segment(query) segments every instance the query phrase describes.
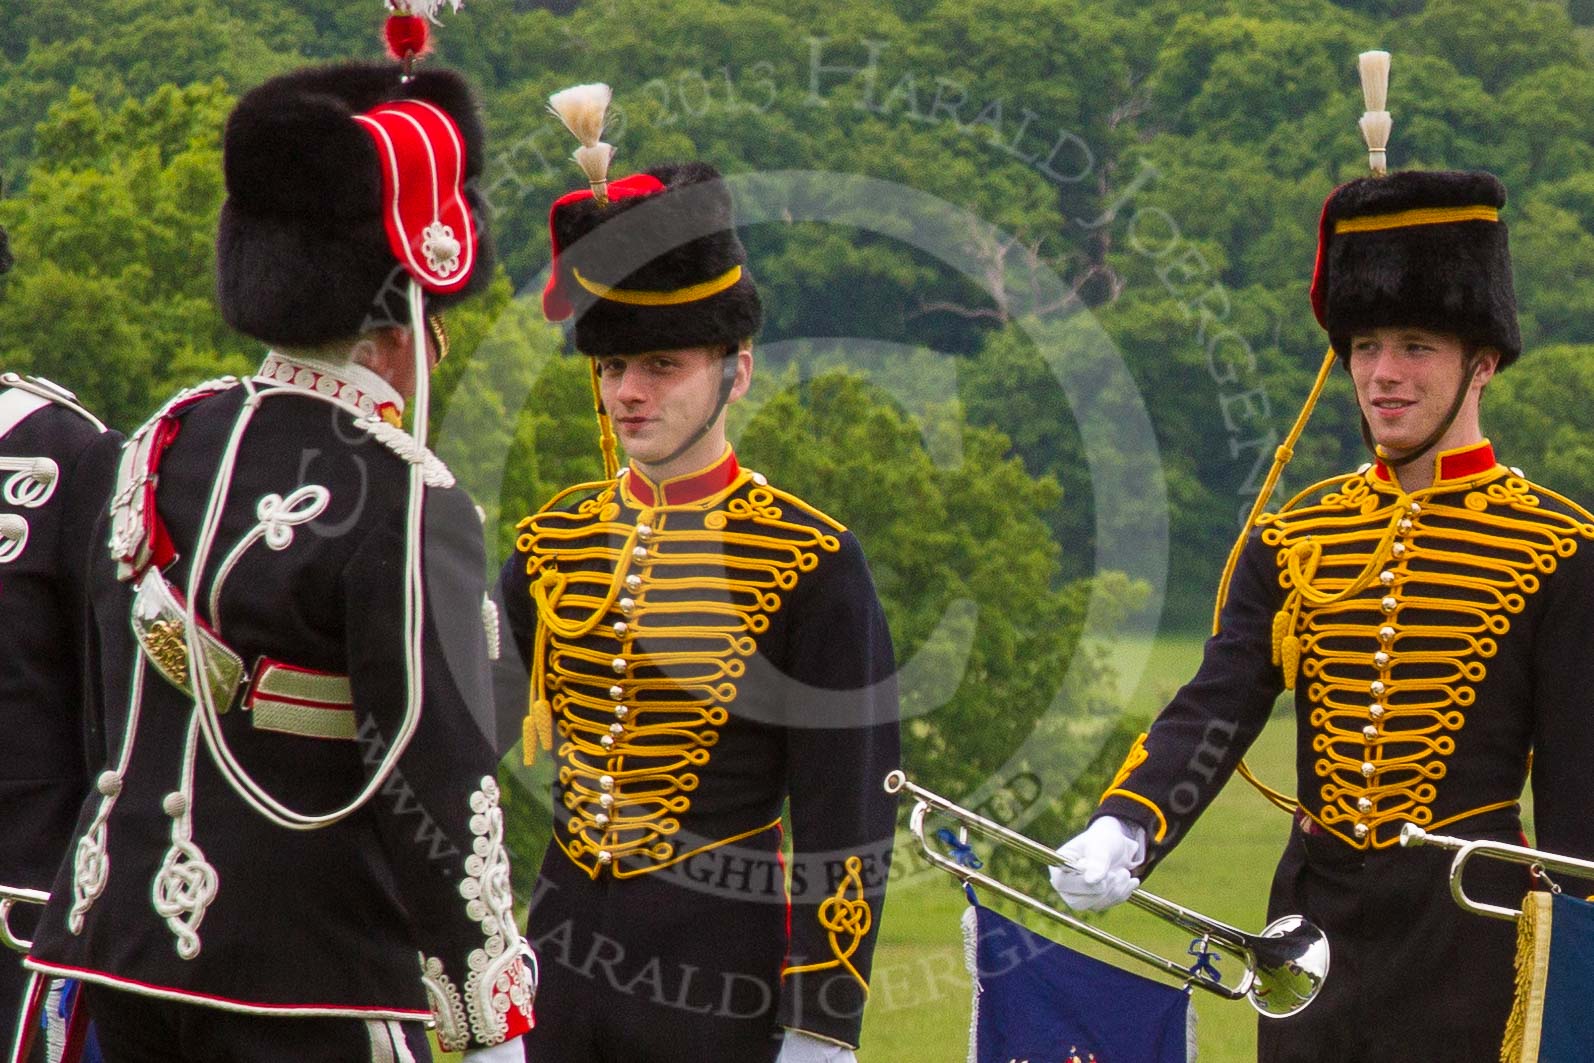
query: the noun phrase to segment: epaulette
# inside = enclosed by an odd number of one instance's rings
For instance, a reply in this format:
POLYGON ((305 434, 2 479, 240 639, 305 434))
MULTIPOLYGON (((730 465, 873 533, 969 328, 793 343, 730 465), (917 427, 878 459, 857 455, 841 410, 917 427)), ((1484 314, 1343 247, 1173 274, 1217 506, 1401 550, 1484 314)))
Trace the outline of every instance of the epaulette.
POLYGON ((566 499, 573 495, 583 491, 604 492, 612 492, 617 488, 619 481, 618 477, 610 479, 580 483, 572 485, 559 491, 536 511, 536 515, 552 512, 566 499))
POLYGON ((774 496, 782 501, 795 507, 811 517, 829 526, 837 533, 846 532, 846 527, 812 504, 792 494, 770 484, 763 474, 751 471, 750 478, 756 486, 767 490, 774 496))
POLYGON ((73 411, 94 425, 98 432, 107 431, 105 424, 80 404, 73 392, 45 378, 33 376, 25 376, 12 372, 0 373, 0 385, 17 389, 73 411))
POLYGON ((420 464, 423 482, 428 486, 443 488, 453 487, 457 481, 444 462, 402 428, 396 427, 373 415, 357 419, 356 425, 408 464, 420 464))
POLYGON ((1275 511, 1263 514, 1258 523, 1275 520, 1287 514, 1309 500, 1317 499, 1350 482, 1363 479, 1372 467, 1371 463, 1366 463, 1353 472, 1336 475, 1316 482, 1298 492, 1284 503, 1275 511))
POLYGON ((118 564, 118 578, 128 582, 139 578, 152 563, 162 568, 175 557, 175 550, 155 506, 159 463, 164 452, 178 433, 177 414, 202 399, 238 385, 237 377, 225 376, 180 391, 131 436, 123 448, 112 496, 110 554, 118 564))

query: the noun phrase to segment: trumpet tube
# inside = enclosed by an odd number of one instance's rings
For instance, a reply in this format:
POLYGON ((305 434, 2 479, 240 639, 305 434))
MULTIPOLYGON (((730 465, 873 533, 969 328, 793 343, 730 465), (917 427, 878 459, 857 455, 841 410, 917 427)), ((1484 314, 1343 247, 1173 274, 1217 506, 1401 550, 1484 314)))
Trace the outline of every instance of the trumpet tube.
POLYGON ((11 912, 18 903, 34 904, 42 906, 49 901, 49 893, 38 890, 0 885, 0 944, 15 951, 25 953, 31 949, 32 942, 22 939, 13 932, 9 922, 11 912))
POLYGON ((1455 852, 1450 871, 1449 883, 1452 896, 1460 907, 1472 913, 1498 919, 1514 921, 1521 917, 1521 910, 1476 901, 1466 893, 1462 880, 1465 865, 1475 854, 1529 866, 1537 870, 1552 870, 1586 878, 1594 878, 1594 862, 1512 844, 1480 839, 1471 840, 1429 833, 1417 825, 1408 823, 1403 828, 1399 839, 1401 846, 1411 848, 1429 846, 1455 852))
POLYGON ((981 872, 963 865, 934 849, 925 834, 925 820, 933 810, 1044 865, 1069 868, 1069 864, 1054 850, 909 781, 901 770, 888 773, 883 786, 890 793, 907 793, 917 801, 910 815, 909 828, 930 863, 967 883, 976 884, 1185 982, 1230 1000, 1246 999, 1263 1017, 1281 1018, 1301 1011, 1316 997, 1328 973, 1329 945, 1322 931, 1298 915, 1286 916, 1271 923, 1256 936, 1139 888, 1132 892, 1128 902, 1199 937, 1204 945, 1214 946, 1241 959, 1246 972, 1234 986, 1196 976, 1184 965, 1110 933, 981 872))

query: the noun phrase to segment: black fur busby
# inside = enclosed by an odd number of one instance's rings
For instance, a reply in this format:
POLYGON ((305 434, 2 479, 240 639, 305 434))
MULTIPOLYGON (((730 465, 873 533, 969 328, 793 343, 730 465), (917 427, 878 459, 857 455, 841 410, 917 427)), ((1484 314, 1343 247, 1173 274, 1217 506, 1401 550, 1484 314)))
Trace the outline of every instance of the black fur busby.
POLYGON ((1376 327, 1411 326, 1459 335, 1463 340, 1499 349, 1501 369, 1516 359, 1521 351, 1506 223, 1488 218, 1505 204, 1506 192, 1499 180, 1489 173, 1405 171, 1354 180, 1335 189, 1324 204, 1312 294, 1314 311, 1343 359, 1353 333, 1376 327))
POLYGON ((608 184, 609 201, 602 207, 589 193, 574 193, 559 200, 549 215, 555 262, 544 298, 545 311, 553 321, 575 315, 575 348, 587 355, 631 354, 654 350, 733 345, 756 334, 762 322, 761 302, 746 265, 746 253, 735 232, 731 196, 716 168, 700 162, 659 166, 608 184))
POLYGON ((445 69, 419 69, 411 81, 402 83, 397 63, 356 63, 303 69, 267 81, 244 96, 227 121, 224 138, 224 168, 227 197, 221 211, 217 248, 218 292, 223 318, 238 331, 278 347, 312 347, 353 337, 375 324, 406 324, 406 278, 384 231, 382 170, 372 136, 353 118, 382 104, 407 98, 427 101, 444 111, 458 128, 465 147, 465 197, 480 237, 469 282, 454 291, 427 295, 427 309, 442 309, 490 283, 492 268, 484 205, 475 181, 484 166, 484 130, 472 92, 462 77, 445 69))

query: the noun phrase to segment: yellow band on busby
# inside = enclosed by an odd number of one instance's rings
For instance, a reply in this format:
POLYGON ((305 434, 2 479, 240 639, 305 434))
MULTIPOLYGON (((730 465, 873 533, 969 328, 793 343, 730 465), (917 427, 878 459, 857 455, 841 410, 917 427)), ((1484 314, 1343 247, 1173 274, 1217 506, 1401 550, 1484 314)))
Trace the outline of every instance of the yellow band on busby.
POLYGON ((743 267, 738 263, 717 277, 700 283, 672 290, 625 289, 603 285, 586 277, 577 269, 572 268, 572 275, 581 287, 599 298, 630 305, 655 307, 683 305, 709 298, 735 285, 742 277, 743 267))
POLYGON ((1379 231, 1424 225, 1455 223, 1470 221, 1499 222, 1499 210, 1494 207, 1479 205, 1463 207, 1418 208, 1392 213, 1340 219, 1335 222, 1334 233, 1338 234, 1379 231))

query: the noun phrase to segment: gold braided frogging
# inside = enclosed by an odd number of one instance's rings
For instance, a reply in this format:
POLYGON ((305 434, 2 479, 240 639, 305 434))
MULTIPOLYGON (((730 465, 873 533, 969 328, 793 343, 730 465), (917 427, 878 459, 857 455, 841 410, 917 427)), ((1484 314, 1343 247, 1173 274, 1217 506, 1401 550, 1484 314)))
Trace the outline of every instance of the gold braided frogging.
POLYGON ((1476 690, 1512 621, 1559 563, 1594 535, 1594 518, 1567 500, 1497 467, 1462 480, 1443 481, 1409 494, 1376 482, 1370 472, 1315 487, 1334 486, 1317 503, 1260 517, 1263 543, 1275 548, 1286 598, 1275 622, 1275 653, 1293 686, 1291 658, 1299 661, 1299 675, 1310 683, 1307 691, 1321 804, 1311 818, 1353 847, 1387 848, 1398 843, 1397 835, 1379 836, 1379 827, 1410 821, 1430 830, 1515 803, 1515 799, 1494 802, 1436 821, 1430 808, 1476 690), (1384 616, 1371 662, 1376 678, 1368 679, 1367 614, 1384 616), (1554 497, 1576 517, 1542 507, 1540 495, 1554 497), (1408 611, 1428 614, 1431 619, 1408 620, 1408 611))
POLYGON ((664 868, 693 854, 771 829, 774 823, 682 853, 668 838, 677 832, 718 736, 756 643, 800 577, 818 566, 820 553, 840 550, 838 535, 785 519, 784 507, 802 508, 839 534, 843 526, 744 470, 737 480, 712 498, 682 505, 646 505, 625 492, 636 523, 619 523, 621 482, 590 484, 571 489, 519 525, 518 549, 527 556, 526 570, 539 619, 532 660, 531 709, 527 726, 526 757, 534 756, 533 736, 558 734, 559 779, 574 841, 558 840, 571 859, 595 877, 600 867, 586 860, 604 852, 617 878, 664 868), (551 508, 583 487, 600 491, 570 512, 551 508), (639 870, 622 869, 620 857, 640 854, 651 862, 639 870), (559 563, 601 562, 597 570, 560 570, 559 563), (702 512, 702 528, 677 522, 702 512), (637 669, 658 670, 653 676, 632 677, 637 669), (653 587, 669 594, 650 601, 653 587))
POLYGON ((819 905, 818 920, 827 933, 833 959, 785 968, 782 978, 793 974, 843 968, 859 982, 866 998, 869 994, 868 982, 852 963, 851 959, 872 926, 872 912, 866 900, 861 876, 862 862, 858 856, 848 856, 844 863, 845 873, 834 894, 819 905))

